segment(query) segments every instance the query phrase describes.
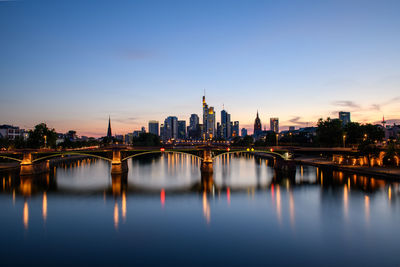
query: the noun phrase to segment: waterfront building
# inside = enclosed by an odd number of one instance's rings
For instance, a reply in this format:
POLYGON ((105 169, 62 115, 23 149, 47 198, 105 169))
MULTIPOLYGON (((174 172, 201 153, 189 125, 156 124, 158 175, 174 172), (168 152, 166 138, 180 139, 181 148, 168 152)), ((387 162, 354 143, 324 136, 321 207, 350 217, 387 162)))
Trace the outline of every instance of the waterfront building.
POLYGON ((246 128, 242 128, 241 131, 241 136, 244 137, 248 135, 247 133, 247 129, 246 128))
POLYGON ((279 133, 279 119, 277 118, 270 118, 270 131, 272 131, 276 133, 279 133))
POLYGON ((257 110, 256 120, 255 118, 254 127, 254 131, 253 133, 255 137, 259 134, 261 133, 262 129, 261 120, 260 120, 258 111, 257 110))
MULTIPOLYGON (((0 138, 6 138, 4 139, 14 140, 19 137, 23 137, 25 140, 25 135, 24 137, 25 132, 24 130, 19 128, 18 126, 6 125, 1 125, 0 128, 0 138)), ((28 137, 27 135, 26 138, 28 137)))
POLYGON ((189 121, 189 131, 192 130, 196 130, 199 123, 199 116, 196 114, 191 114, 189 121))
POLYGON ((182 120, 179 120, 178 123, 178 139, 186 139, 186 121, 182 120))
POLYGON ((149 133, 153 134, 158 136, 159 134, 159 122, 154 120, 150 120, 152 121, 149 121, 148 125, 149 133))
POLYGON ((347 123, 351 122, 350 116, 350 112, 348 112, 340 111, 339 114, 339 119, 342 121, 342 125, 346 125, 347 123))
POLYGON ((132 136, 135 137, 139 137, 142 132, 143 131, 138 130, 134 130, 136 131, 133 131, 132 136))

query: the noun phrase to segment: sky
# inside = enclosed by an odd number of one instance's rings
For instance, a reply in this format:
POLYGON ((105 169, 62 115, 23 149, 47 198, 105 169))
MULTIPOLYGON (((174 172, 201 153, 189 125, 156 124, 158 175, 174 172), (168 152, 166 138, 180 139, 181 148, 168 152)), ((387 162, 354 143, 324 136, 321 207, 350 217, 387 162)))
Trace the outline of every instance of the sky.
POLYGON ((124 134, 148 125, 148 120, 158 120, 161 124, 167 116, 176 116, 181 120, 189 120, 190 114, 195 113, 202 117, 202 96, 205 89, 207 103, 216 109, 218 122, 223 105, 235 121, 252 132, 255 115, 259 110, 262 126, 269 129, 269 117, 279 117, 281 130, 291 126, 301 127, 315 125, 319 118, 338 118, 338 111, 351 111, 351 120, 363 123, 381 121, 384 115, 388 123, 400 122, 400 1, 337 0, 289 1, 256 0, 108 1, 38 1, 26 0, 8 1, 0 0, 0 124, 12 124, 28 129, 43 121, 60 133, 73 129, 80 135, 100 137, 106 135, 109 115, 112 122, 113 134, 124 134))

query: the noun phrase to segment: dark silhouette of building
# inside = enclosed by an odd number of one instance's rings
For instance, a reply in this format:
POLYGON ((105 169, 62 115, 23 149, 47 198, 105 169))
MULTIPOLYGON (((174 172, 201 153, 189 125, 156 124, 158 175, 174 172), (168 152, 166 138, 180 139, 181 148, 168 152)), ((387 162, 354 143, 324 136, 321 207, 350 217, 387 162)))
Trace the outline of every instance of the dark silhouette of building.
POLYGON ((112 138, 111 124, 110 117, 109 118, 109 122, 108 126, 107 135, 108 138, 112 138))
POLYGON ((256 136, 261 133, 262 129, 262 127, 258 112, 257 110, 257 114, 254 125, 254 135, 256 136))

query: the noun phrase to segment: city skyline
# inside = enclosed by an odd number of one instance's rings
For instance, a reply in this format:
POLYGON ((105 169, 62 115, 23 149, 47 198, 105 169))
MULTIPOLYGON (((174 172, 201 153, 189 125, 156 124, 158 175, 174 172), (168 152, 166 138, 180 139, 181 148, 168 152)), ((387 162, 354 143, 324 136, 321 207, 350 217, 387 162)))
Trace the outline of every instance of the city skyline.
POLYGON ((220 112, 224 107, 251 135, 255 114, 258 109, 264 129, 271 117, 278 117, 282 131, 290 126, 302 127, 315 125, 319 118, 336 117, 339 111, 351 112, 353 121, 376 123, 384 116, 389 124, 400 123, 399 103, 400 71, 399 1, 368 1, 280 2, 202 1, 188 4, 180 1, 165 3, 161 1, 128 3, 123 6, 104 1, 95 5, 87 2, 80 3, 29 1, 0 1, 0 32, 4 38, 0 48, 1 92, 0 105, 1 123, 17 125, 28 130, 41 121, 63 133, 73 128, 81 135, 104 137, 108 116, 113 120, 113 133, 122 134, 147 126, 149 120, 161 121, 168 116, 175 116, 188 122, 190 114, 203 114, 199 102, 205 87, 209 104, 215 108, 216 121, 220 121, 220 112), (86 19, 90 12, 91 20, 86 19))

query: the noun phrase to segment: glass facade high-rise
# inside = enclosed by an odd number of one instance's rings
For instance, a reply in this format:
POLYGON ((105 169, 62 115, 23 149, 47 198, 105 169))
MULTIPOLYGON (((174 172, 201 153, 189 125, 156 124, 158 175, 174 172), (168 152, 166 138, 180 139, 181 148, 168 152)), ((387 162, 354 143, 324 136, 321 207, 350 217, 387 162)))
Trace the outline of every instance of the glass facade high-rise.
POLYGON ((276 133, 279 133, 279 119, 277 118, 270 118, 270 130, 276 133))
POLYGON ((203 96, 203 129, 202 134, 204 139, 213 139, 211 138, 215 137, 215 115, 214 108, 212 107, 208 107, 208 106, 205 100, 205 96, 203 96))
POLYGON ((340 111, 339 114, 339 119, 342 121, 342 125, 346 125, 347 123, 351 122, 350 116, 350 112, 348 112, 340 111))
POLYGON ((186 121, 182 120, 179 120, 178 123, 178 139, 184 140, 185 138, 186 140, 186 121))
POLYGON ((239 134, 239 121, 235 121, 232 128, 232 137, 234 137, 239 136, 240 132, 239 134))
POLYGON ((230 115, 226 110, 222 110, 221 113, 221 128, 220 130, 221 134, 220 138, 221 137, 227 140, 231 137, 231 126, 230 115))
POLYGON ((154 120, 150 120, 152 121, 149 121, 148 125, 149 133, 153 134, 158 136, 159 134, 159 122, 154 120))
POLYGON ((199 122, 199 116, 196 114, 191 114, 190 119, 189 126, 189 130, 193 130, 192 131, 197 129, 199 122))
POLYGON ((247 136, 247 129, 243 128, 241 130, 241 136, 243 137, 247 136))
POLYGON ((163 133, 163 138, 164 140, 177 139, 178 137, 178 121, 177 117, 173 116, 170 116, 166 118, 164 122, 163 133))

